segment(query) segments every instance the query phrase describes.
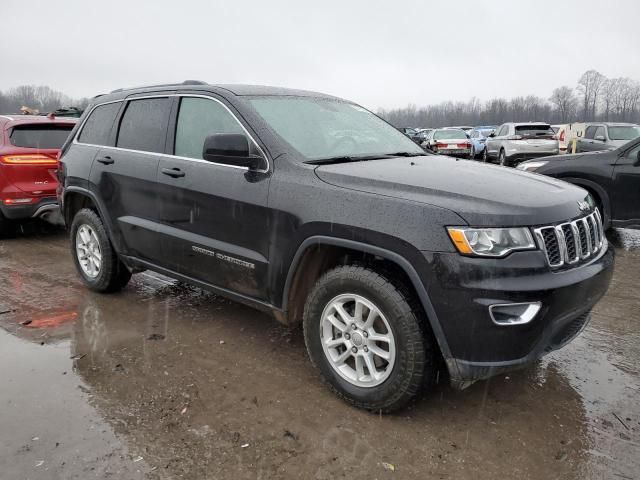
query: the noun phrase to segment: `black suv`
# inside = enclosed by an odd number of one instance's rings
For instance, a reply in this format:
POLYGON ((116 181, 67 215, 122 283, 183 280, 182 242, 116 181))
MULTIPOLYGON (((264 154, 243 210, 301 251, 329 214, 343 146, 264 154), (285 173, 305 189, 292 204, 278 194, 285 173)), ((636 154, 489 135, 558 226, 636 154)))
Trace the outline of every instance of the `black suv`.
POLYGON ((213 291, 272 314, 288 326, 302 321, 309 357, 335 391, 352 404, 371 410, 390 411, 401 407, 432 383, 443 364, 453 385, 462 389, 477 380, 529 363, 574 338, 588 321, 590 310, 609 287, 614 256, 603 234, 600 215, 586 191, 564 182, 504 168, 428 154, 392 126, 356 104, 319 93, 257 86, 213 85, 190 81, 180 84, 117 91, 94 99, 64 147, 61 158, 59 199, 70 231, 72 256, 82 279, 93 291, 112 292, 126 285, 132 273, 150 269, 213 291))
POLYGON ((602 213, 604 228, 615 227, 640 229, 640 137, 614 149, 595 152, 561 155, 542 158, 521 163, 517 168, 521 170, 552 176, 582 187, 590 193, 598 209, 602 213))

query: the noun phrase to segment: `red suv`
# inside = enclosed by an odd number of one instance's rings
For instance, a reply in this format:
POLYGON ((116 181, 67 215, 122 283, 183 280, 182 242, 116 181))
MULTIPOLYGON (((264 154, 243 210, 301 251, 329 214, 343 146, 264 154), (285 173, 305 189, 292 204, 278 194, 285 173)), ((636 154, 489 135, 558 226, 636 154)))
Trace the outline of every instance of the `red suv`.
POLYGON ((75 119, 40 116, 10 116, 0 115, 0 235, 11 229, 13 221, 43 216, 58 208, 56 196, 57 180, 56 172, 58 165, 57 156, 60 148, 75 125, 75 119))

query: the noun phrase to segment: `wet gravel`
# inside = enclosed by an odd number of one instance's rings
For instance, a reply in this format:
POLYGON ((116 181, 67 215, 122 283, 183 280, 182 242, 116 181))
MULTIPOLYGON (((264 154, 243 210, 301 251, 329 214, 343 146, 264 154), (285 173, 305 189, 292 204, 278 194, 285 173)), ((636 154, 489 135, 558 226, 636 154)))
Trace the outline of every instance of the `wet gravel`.
POLYGON ((609 236, 618 253, 611 290, 595 309, 592 322, 579 338, 528 369, 476 384, 461 393, 442 385, 407 411, 382 417, 350 408, 326 390, 307 360, 300 330, 284 328, 264 314, 151 272, 135 275, 126 290, 114 295, 101 295, 88 292, 75 276, 65 232, 38 224, 28 226, 14 238, 0 240, 0 478, 5 479, 175 479, 332 479, 336 478, 477 479, 513 478, 524 479, 640 479, 640 232, 616 229, 609 236))

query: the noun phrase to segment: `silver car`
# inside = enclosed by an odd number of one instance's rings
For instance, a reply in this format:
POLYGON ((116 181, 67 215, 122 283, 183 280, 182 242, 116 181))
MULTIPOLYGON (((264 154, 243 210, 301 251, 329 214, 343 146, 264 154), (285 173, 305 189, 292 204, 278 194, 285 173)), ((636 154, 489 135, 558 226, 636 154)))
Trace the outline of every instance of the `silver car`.
POLYGON ((628 123, 611 123, 603 122, 601 123, 591 123, 587 124, 583 137, 577 140, 576 153, 581 152, 599 151, 615 149, 640 136, 640 126, 628 123))
POLYGON ((486 162, 498 163, 504 166, 514 166, 523 161, 539 157, 554 155, 559 153, 559 144, 554 132, 549 124, 540 122, 532 122, 528 123, 506 123, 497 128, 487 139, 482 159, 486 162))

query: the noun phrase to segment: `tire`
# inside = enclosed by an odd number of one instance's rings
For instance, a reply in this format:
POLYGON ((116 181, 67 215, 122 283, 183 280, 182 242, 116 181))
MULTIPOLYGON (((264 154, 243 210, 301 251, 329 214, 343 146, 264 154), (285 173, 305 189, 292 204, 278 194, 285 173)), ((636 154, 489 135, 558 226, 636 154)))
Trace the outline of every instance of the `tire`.
POLYGON ((3 214, 0 211, 0 238, 5 238, 13 236, 16 232, 17 228, 17 224, 5 218, 3 214))
POLYGON ((304 309, 303 322, 305 342, 311 362, 321 373, 325 381, 336 394, 354 406, 375 412, 391 412, 404 407, 422 391, 430 387, 437 375, 437 347, 420 306, 405 287, 393 283, 389 277, 362 266, 340 266, 326 273, 318 280, 308 297, 304 309), (374 309, 380 313, 368 329, 364 322, 374 309), (342 312, 357 319, 349 317, 345 323, 335 304, 342 305, 342 312), (388 338, 384 342, 371 340, 374 335, 388 338), (361 304, 359 316, 355 306, 357 301, 361 304), (340 319, 337 324, 329 321, 329 317, 340 319), (377 374, 373 375, 367 365, 372 365, 377 374), (374 351, 389 356, 386 361, 374 351), (338 368, 339 357, 347 357, 338 368), (337 346, 328 346, 325 341, 333 341, 337 346), (353 328, 352 323, 358 323, 357 328, 353 328))
POLYGON ((119 291, 126 286, 131 277, 131 273, 128 269, 119 259, 109 239, 102 221, 95 211, 86 208, 79 211, 75 216, 72 223, 70 236, 71 242, 71 251, 75 266, 84 284, 90 289, 98 292, 107 293, 119 291), (99 266, 92 260, 99 260, 99 266))
POLYGON ((498 163, 502 166, 509 167, 510 165, 508 160, 507 159, 504 149, 501 149, 498 156, 498 163))
POLYGON ((469 156, 469 159, 474 160, 475 160, 477 156, 475 150, 475 146, 474 148, 473 144, 472 144, 469 156))
POLYGON ((490 161, 487 151, 487 147, 485 145, 485 147, 482 154, 482 162, 487 163, 490 161))

